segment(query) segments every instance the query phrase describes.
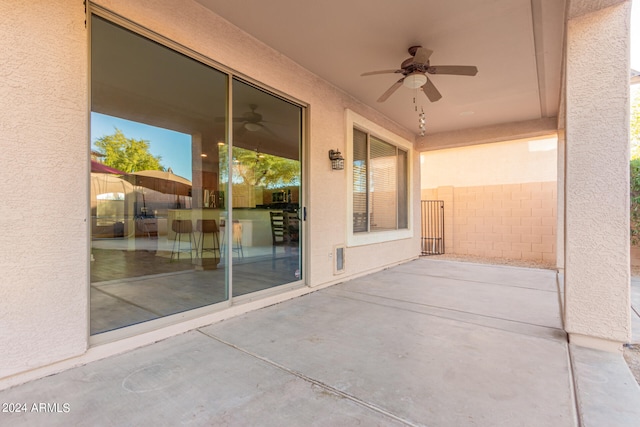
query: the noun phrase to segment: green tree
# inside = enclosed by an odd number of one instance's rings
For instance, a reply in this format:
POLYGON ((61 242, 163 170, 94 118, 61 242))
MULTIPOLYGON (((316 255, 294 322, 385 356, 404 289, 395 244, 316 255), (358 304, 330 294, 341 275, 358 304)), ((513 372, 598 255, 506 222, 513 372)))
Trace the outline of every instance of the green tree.
POLYGON ((631 243, 634 245, 640 244, 640 88, 636 86, 632 91, 632 98, 630 118, 631 127, 630 132, 631 145, 632 149, 631 153, 630 174, 630 195, 631 201, 630 224, 631 243))
POLYGON ((630 170, 631 180, 630 184, 631 198, 630 227, 631 237, 631 242, 634 246, 640 243, 640 158, 631 159, 630 170))
MULTIPOLYGON (((268 188, 275 188, 298 185, 301 171, 299 161, 272 155, 260 153, 256 151, 243 149, 235 146, 232 151, 233 156, 233 182, 238 184, 242 183, 254 186, 264 186, 268 188)), ((228 170, 226 166, 227 146, 220 148, 220 161, 221 174, 223 181, 228 179, 228 170)))
POLYGON ((104 154, 104 164, 128 173, 144 170, 165 170, 161 163, 161 157, 152 155, 149 151, 149 141, 143 140, 138 140, 126 137, 121 130, 115 127, 115 133, 111 135, 106 135, 99 138, 94 142, 95 146, 104 154))

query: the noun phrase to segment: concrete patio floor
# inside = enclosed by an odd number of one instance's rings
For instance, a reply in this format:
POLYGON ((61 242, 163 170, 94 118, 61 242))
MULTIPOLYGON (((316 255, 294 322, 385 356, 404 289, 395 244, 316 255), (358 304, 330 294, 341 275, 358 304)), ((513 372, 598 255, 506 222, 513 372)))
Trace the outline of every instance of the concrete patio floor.
POLYGON ((1 404, 25 404, 27 413, 0 412, 0 425, 161 426, 189 425, 200 426, 403 426, 640 426, 640 391, 621 355, 569 346, 561 322, 558 288, 555 271, 420 259, 158 342, 151 345, 0 392, 1 404), (50 404, 44 412, 33 411, 33 404, 50 404))

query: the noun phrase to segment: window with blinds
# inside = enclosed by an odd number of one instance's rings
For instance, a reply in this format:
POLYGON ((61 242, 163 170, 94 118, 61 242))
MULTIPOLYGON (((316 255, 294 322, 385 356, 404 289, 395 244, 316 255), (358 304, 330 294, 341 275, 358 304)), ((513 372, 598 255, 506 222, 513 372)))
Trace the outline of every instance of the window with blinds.
POLYGON ((353 232, 358 233, 391 230, 404 229, 408 228, 408 217, 407 152, 394 145, 390 144, 363 131, 353 128, 353 232))

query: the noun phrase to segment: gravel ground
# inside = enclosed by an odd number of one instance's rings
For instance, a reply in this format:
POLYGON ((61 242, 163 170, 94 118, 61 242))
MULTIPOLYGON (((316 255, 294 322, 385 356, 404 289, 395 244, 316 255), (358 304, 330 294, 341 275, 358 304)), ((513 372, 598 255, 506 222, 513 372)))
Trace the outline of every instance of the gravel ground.
MULTIPOLYGON (((486 264, 515 266, 520 267, 537 268, 555 270, 555 263, 536 260, 517 260, 489 258, 467 255, 443 254, 445 255, 434 255, 427 257, 433 259, 438 259, 486 264)), ((624 346, 624 358, 639 385, 640 385, 640 344, 629 344, 624 346)), ((640 277, 640 266, 631 266, 631 273, 632 277, 640 277)))
POLYGON ((490 258, 468 255, 444 254, 442 255, 434 255, 426 257, 428 259, 440 259, 447 260, 468 262, 485 264, 506 265, 522 267, 549 269, 555 270, 555 263, 537 260, 531 260, 494 258, 490 258))

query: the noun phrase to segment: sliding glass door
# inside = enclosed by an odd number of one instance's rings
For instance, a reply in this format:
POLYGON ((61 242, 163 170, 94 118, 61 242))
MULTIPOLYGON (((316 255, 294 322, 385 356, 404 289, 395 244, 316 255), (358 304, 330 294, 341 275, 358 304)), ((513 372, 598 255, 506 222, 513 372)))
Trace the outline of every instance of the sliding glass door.
POLYGON ((222 302, 229 304, 231 298, 301 280, 301 159, 302 107, 294 104, 127 29, 94 15, 91 20, 91 192, 89 204, 91 215, 91 330, 92 335, 222 302))
POLYGON ((232 85, 232 142, 231 165, 233 236, 229 253, 233 258, 233 297, 300 280, 301 276, 301 232, 300 227, 301 203, 301 125, 302 111, 300 107, 240 80, 234 79, 232 85))

